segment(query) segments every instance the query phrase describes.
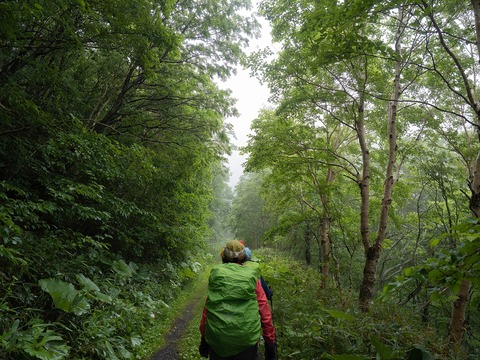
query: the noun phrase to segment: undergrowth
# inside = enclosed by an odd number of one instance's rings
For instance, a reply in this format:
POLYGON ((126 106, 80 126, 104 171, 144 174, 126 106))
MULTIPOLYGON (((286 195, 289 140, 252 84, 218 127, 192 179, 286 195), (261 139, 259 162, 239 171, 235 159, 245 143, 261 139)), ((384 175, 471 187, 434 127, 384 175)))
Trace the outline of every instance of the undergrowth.
POLYGON ((412 316, 389 304, 373 304, 371 314, 363 314, 358 309, 357 294, 335 288, 320 289, 321 278, 319 273, 314 269, 306 267, 296 261, 282 255, 264 251, 257 251, 256 255, 261 261, 262 274, 274 290, 274 304, 273 308, 279 351, 284 359, 312 360, 317 359, 404 359, 408 351, 415 349, 426 354, 425 347, 434 352, 438 346, 438 342, 432 329, 422 327, 412 316), (422 339, 417 335, 422 333, 422 339))
MULTIPOLYGON (((182 312, 188 306, 191 299, 204 289, 208 279, 210 265, 203 266, 201 271, 196 274, 195 280, 186 285, 172 304, 167 316, 158 321, 145 337, 146 343, 145 350, 145 360, 150 359, 155 351, 165 346, 165 341, 164 337, 170 330, 175 319, 181 316, 182 312)), ((194 327, 198 331, 203 303, 201 300, 200 304, 194 313, 197 314, 194 319, 190 321, 189 331, 193 332, 194 327)), ((199 342, 199 335, 196 340, 186 338, 186 341, 199 342)), ((188 359, 182 355, 181 359, 188 359)), ((205 296, 206 294, 206 290, 204 290, 205 296)))
MULTIPOLYGON (((396 306, 394 299, 388 302, 374 302, 370 314, 363 314, 358 309, 357 294, 335 288, 320 289, 320 274, 313 269, 305 267, 301 263, 283 255, 267 250, 260 249, 254 251, 254 260, 260 263, 262 274, 274 291, 272 305, 280 359, 311 360, 319 359, 354 360, 446 359, 465 359, 461 356, 450 357, 442 353, 445 343, 435 327, 422 323, 420 318, 413 314, 407 309, 396 306)), ((200 339, 198 327, 201 314, 200 308, 181 343, 180 352, 182 360, 191 360, 202 359, 197 352, 200 339)))
MULTIPOLYGON (((120 258, 115 259, 101 255, 98 251, 98 266, 83 266, 83 273, 75 273, 73 269, 79 269, 80 266, 67 266, 53 270, 44 266, 44 277, 37 283, 28 280, 28 274, 25 270, 17 272, 17 277, 13 277, 5 293, 0 294, 0 358, 11 360, 41 359, 46 360, 69 359, 73 360, 88 359, 143 359, 160 346, 163 336, 182 304, 182 300, 200 273, 205 269, 198 261, 186 261, 176 266, 167 261, 155 265, 128 263, 120 258)), ((70 260, 82 263, 85 259, 78 257, 72 260, 64 258, 63 263, 68 264, 70 260)), ((94 251, 85 256, 94 257, 94 251)))

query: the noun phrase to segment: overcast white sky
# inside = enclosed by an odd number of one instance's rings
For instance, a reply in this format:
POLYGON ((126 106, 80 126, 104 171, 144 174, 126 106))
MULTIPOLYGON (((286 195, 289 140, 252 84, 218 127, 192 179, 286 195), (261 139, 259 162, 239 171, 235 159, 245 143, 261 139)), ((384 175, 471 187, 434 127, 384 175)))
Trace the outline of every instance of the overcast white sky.
MULTIPOLYGON (((232 96, 237 99, 236 107, 240 113, 239 117, 229 118, 225 121, 232 124, 235 132, 236 139, 231 139, 232 143, 238 147, 246 145, 250 131, 250 125, 252 120, 256 118, 260 110, 268 105, 269 90, 265 85, 261 85, 258 80, 250 76, 249 71, 239 67, 237 70, 237 75, 224 82, 219 85, 223 88, 228 88, 232 90, 232 96)), ((246 158, 240 155, 238 150, 232 152, 232 154, 228 159, 231 176, 229 183, 233 190, 243 172, 242 164, 245 162, 246 158)), ((262 25, 262 38, 250 40, 250 46, 246 51, 248 53, 257 49, 266 47, 271 44, 270 29, 267 22, 262 18, 258 18, 262 25)))

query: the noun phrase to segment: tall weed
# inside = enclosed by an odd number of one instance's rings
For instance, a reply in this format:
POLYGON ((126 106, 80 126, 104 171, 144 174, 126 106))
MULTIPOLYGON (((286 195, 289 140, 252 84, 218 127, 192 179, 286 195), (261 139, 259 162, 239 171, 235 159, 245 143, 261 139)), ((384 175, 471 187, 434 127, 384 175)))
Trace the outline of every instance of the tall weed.
POLYGON ((260 262, 263 276, 274 291, 272 306, 279 350, 283 359, 309 360, 333 358, 340 359, 355 356, 367 359, 403 359, 414 346, 421 345, 433 352, 437 350, 441 341, 434 330, 424 325, 409 312, 390 303, 374 303, 371 314, 363 314, 357 308, 357 293, 343 292, 334 287, 320 288, 321 275, 314 269, 305 266, 287 256, 264 249, 254 251, 255 258, 260 262))

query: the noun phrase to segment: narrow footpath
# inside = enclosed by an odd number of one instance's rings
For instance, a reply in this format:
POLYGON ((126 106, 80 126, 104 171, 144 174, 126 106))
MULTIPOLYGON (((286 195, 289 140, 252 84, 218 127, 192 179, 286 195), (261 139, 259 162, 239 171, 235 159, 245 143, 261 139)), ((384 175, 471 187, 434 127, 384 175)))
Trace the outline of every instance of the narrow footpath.
POLYGON ((152 356, 151 360, 181 360, 179 356, 179 343, 187 330, 192 319, 202 308, 202 304, 204 303, 207 285, 206 283, 204 286, 200 287, 196 293, 193 296, 181 314, 175 319, 169 332, 165 336, 165 342, 166 346, 160 349, 152 356))

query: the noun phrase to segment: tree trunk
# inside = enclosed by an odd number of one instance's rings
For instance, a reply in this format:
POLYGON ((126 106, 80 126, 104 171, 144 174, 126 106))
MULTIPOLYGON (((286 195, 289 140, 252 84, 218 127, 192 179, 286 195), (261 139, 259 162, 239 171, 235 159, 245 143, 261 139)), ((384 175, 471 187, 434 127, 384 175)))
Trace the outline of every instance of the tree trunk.
POLYGON ((457 294, 457 299, 454 301, 453 306, 451 318, 449 335, 450 343, 457 349, 461 344, 463 335, 465 331, 465 316, 467 304, 468 297, 468 293, 470 288, 470 281, 463 280, 461 284, 460 288, 457 294))
MULTIPOLYGON (((476 36, 477 42, 476 40, 477 52, 479 56, 480 54, 480 0, 471 0, 471 3, 473 8, 475 20, 475 24, 476 36)), ((478 60, 480 64, 480 55, 478 59, 478 60)))
POLYGON ((311 263, 311 252, 310 239, 310 235, 308 227, 306 228, 304 232, 305 253, 305 260, 307 265, 310 265, 311 263))
POLYGON ((335 254, 334 248, 334 244, 332 242, 330 251, 331 250, 330 255, 331 253, 331 258, 333 261, 334 266, 335 270, 332 276, 338 290, 342 291, 342 284, 340 280, 340 264, 338 259, 335 254))
MULTIPOLYGON (((327 284, 330 271, 331 242, 329 234, 331 219, 330 204, 330 200, 329 189, 321 191, 321 199, 323 207, 324 215, 321 221, 321 230, 320 234, 321 250, 321 259, 320 257, 321 265, 321 271, 322 277, 321 284, 321 288, 325 288, 327 284)), ((332 168, 328 168, 326 178, 326 182, 329 186, 334 180, 335 174, 332 168)))
POLYGON ((362 155, 362 174, 361 179, 358 183, 360 188, 361 203, 360 207, 360 230, 362 241, 365 251, 369 248, 370 244, 369 221, 369 191, 370 179, 369 150, 366 141, 366 133, 364 119, 364 111, 365 95, 362 93, 359 100, 357 121, 356 125, 359 143, 362 155))
POLYGON ((388 211, 392 201, 392 195, 394 183, 393 171, 396 160, 397 140, 396 124, 397 120, 397 106, 400 95, 401 55, 401 38, 404 30, 403 15, 403 9, 401 6, 398 11, 398 26, 396 34, 395 51, 397 58, 395 62, 395 75, 393 87, 393 92, 390 99, 388 113, 388 132, 389 154, 385 177, 384 188, 384 192, 380 214, 379 227, 374 246, 368 246, 364 241, 364 248, 366 257, 362 282, 359 297, 360 309, 364 312, 368 312, 373 294, 373 288, 375 281, 375 275, 378 261, 381 251, 382 245, 385 239, 388 221, 388 211))
MULTIPOLYGON (((457 297, 453 304, 451 316, 449 339, 451 344, 456 348, 460 347, 465 329, 465 324, 464 326, 468 297, 468 293, 471 283, 467 280, 463 280, 460 287, 457 297)), ((473 178, 470 185, 472 194, 470 200, 470 209, 474 217, 480 217, 480 151, 479 151, 474 165, 473 178)), ((471 0, 475 21, 476 40, 478 60, 480 63, 480 0, 471 0)), ((476 113, 477 123, 477 132, 480 140, 480 107, 477 100, 473 96, 473 94, 469 93, 469 98, 476 113)))
POLYGON ((370 306, 370 302, 373 297, 373 288, 375 281, 375 277, 378 260, 380 253, 380 249, 376 249, 374 245, 367 250, 365 255, 366 257, 364 267, 362 283, 360 289, 359 298, 359 302, 360 308, 362 312, 368 312, 370 306))
POLYGON ((366 140, 366 135, 364 119, 364 110, 365 96, 363 91, 361 92, 359 101, 358 110, 358 114, 356 126, 360 148, 361 149, 363 166, 361 179, 359 183, 361 199, 360 220, 360 231, 366 259, 365 258, 364 273, 363 278, 359 293, 359 304, 361 311, 368 311, 369 307, 369 302, 371 298, 371 291, 374 279, 371 278, 370 274, 372 269, 372 265, 369 259, 370 240, 369 225, 369 186, 370 182, 369 151, 366 140))
POLYGON ((321 227, 321 272, 322 276, 321 281, 321 285, 320 283, 321 288, 325 288, 328 281, 329 273, 330 251, 330 241, 328 233, 329 226, 330 222, 329 218, 325 216, 322 220, 321 227))
MULTIPOLYGON (((470 204, 469 204, 471 212, 474 217, 479 218, 480 216, 480 150, 476 157, 475 167, 473 173, 473 178, 470 186, 472 195, 470 199, 470 204)), ((480 124, 479 127, 480 130, 480 124)))

